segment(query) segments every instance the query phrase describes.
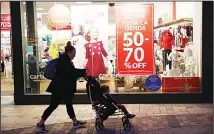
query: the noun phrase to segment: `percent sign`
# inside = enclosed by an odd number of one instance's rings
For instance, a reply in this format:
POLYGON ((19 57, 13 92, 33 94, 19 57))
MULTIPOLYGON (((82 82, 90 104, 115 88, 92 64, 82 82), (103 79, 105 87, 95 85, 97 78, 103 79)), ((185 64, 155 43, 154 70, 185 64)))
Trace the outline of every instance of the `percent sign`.
POLYGON ((132 66, 131 67, 130 63, 124 63, 126 69, 127 68, 131 68, 132 66))

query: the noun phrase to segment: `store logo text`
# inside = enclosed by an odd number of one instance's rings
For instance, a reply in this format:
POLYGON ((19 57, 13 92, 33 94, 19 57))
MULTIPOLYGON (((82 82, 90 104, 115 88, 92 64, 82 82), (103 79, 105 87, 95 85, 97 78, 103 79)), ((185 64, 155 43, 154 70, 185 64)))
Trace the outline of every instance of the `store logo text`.
POLYGON ((38 75, 30 75, 30 79, 34 81, 38 81, 47 80, 44 76, 45 75, 40 74, 38 75))

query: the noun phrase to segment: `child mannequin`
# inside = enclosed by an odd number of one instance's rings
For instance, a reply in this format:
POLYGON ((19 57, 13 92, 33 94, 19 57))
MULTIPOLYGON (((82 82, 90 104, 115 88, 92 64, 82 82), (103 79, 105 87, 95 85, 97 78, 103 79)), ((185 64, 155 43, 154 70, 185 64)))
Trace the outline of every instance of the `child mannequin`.
POLYGON ((107 57, 108 55, 105 49, 104 48, 102 41, 98 41, 98 32, 97 28, 93 27, 92 26, 86 34, 86 37, 85 37, 88 42, 88 43, 85 44, 86 52, 86 59, 85 63, 86 65, 86 69, 88 70, 87 74, 88 76, 99 77, 100 74, 106 74, 106 69, 104 64, 103 55, 108 61, 107 57))
POLYGON ((195 74, 196 61, 194 55, 194 44, 190 42, 190 43, 187 44, 184 50, 185 58, 185 75, 190 76, 195 76, 196 72, 195 74))
POLYGON ((87 43, 83 35, 84 35, 84 30, 82 25, 73 25, 72 28, 72 44, 76 49, 76 55, 74 59, 73 60, 73 61, 75 68, 80 69, 85 69, 85 53, 86 53, 84 45, 87 43))
POLYGON ((172 69, 178 69, 179 67, 179 57, 181 57, 181 55, 177 52, 175 47, 171 50, 173 51, 169 54, 168 59, 168 60, 172 61, 172 69))

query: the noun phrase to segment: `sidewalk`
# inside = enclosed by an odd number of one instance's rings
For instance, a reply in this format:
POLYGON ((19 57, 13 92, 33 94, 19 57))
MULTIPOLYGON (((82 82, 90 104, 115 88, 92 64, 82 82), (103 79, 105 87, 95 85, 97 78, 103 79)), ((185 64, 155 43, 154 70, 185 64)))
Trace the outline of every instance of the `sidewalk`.
MULTIPOLYGON (((213 134, 213 109, 212 104, 131 104, 126 106, 129 111, 137 115, 133 120, 131 120, 133 127, 130 132, 125 132, 122 127, 121 118, 117 116, 113 116, 104 122, 105 128, 103 132, 96 132, 94 125, 94 118, 95 114, 92 110, 91 105, 74 105, 75 111, 78 119, 82 120, 86 120, 88 122, 85 128, 76 129, 72 129, 72 124, 71 120, 67 117, 66 109, 64 105, 60 105, 53 113, 47 121, 47 128, 51 131, 48 133, 62 134, 66 133, 75 134, 96 134, 94 133, 117 134, 125 133, 134 134, 213 134)), ((35 134, 40 132, 36 129, 35 130, 35 125, 40 118, 41 114, 47 107, 47 105, 39 105, 17 106, 13 105, 7 101, 12 99, 5 96, 1 97, 2 101, 1 108, 2 112, 1 116, 2 122, 1 126, 2 130, 1 133, 9 134, 19 134, 24 133, 35 134)))

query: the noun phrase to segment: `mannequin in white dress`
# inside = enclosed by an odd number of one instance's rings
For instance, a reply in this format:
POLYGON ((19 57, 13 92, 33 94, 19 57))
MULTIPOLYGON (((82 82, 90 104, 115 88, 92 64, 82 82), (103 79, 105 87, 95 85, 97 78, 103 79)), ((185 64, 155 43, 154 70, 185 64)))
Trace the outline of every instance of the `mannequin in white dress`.
POLYGON ((170 71, 170 75, 173 76, 180 76, 180 71, 181 71, 179 67, 181 54, 178 52, 177 52, 175 47, 171 50, 173 51, 169 54, 168 59, 168 60, 172 61, 172 67, 170 71))
POLYGON ((170 54, 169 53, 168 60, 172 61, 172 69, 178 69, 179 67, 179 57, 181 57, 181 55, 177 52, 175 48, 173 48, 171 53, 170 54))
POLYGON ((185 74, 188 76, 194 76, 195 74, 196 59, 195 57, 194 59, 194 44, 190 42, 190 43, 187 44, 184 50, 185 58, 185 74))
POLYGON ((84 45, 85 45, 87 41, 85 39, 83 35, 84 35, 84 30, 82 25, 73 25, 72 28, 72 38, 71 40, 72 44, 76 49, 76 55, 74 59, 73 58, 73 63, 75 67, 76 68, 80 69, 84 69, 85 67, 85 57, 86 51, 84 45))

